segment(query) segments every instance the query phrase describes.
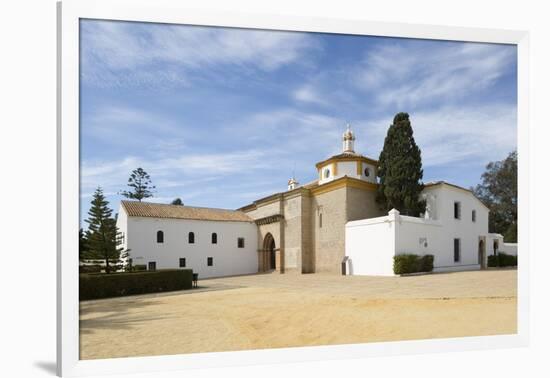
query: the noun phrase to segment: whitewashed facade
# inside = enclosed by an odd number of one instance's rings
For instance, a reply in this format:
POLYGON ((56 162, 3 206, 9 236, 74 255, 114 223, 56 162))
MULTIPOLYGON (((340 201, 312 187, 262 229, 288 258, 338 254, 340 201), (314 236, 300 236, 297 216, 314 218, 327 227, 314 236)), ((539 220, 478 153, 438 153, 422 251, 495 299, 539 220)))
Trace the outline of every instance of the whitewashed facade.
POLYGON ((386 216, 355 221, 346 223, 346 254, 349 273, 357 275, 376 275, 389 276, 393 275, 393 259, 395 255, 410 253, 419 255, 434 254, 434 271, 452 271, 478 269, 486 267, 488 256, 499 251, 508 253, 514 250, 514 245, 502 242, 502 235, 488 233, 488 219, 489 209, 468 190, 443 182, 426 184, 423 195, 427 202, 427 211, 421 218, 401 215, 395 208, 386 216))
POLYGON ((190 268, 202 278, 226 276, 256 273, 258 269, 257 238, 257 227, 252 220, 232 220, 231 211, 225 210, 193 208, 185 206, 180 206, 144 203, 142 205, 156 208, 176 210, 174 217, 165 217, 163 213, 157 214, 151 213, 147 216, 136 216, 124 206, 130 203, 135 207, 141 204, 123 200, 118 214, 117 225, 122 236, 123 248, 128 249, 133 265, 145 265, 147 269, 190 268), (204 219, 185 219, 186 216, 196 217, 204 219), (225 214, 230 214, 229 219, 222 220, 219 218, 227 218, 225 214), (176 211, 182 210, 181 214, 176 211))

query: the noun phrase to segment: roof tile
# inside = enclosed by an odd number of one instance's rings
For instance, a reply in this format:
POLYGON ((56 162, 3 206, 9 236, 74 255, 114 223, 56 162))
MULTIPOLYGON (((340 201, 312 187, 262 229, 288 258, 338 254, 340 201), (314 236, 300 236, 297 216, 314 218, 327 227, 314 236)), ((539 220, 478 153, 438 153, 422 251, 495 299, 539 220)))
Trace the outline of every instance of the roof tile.
POLYGON ((217 221, 226 221, 253 222, 253 219, 241 211, 223 209, 185 206, 133 201, 122 200, 121 204, 128 216, 141 217, 169 218, 176 219, 204 220, 217 221))

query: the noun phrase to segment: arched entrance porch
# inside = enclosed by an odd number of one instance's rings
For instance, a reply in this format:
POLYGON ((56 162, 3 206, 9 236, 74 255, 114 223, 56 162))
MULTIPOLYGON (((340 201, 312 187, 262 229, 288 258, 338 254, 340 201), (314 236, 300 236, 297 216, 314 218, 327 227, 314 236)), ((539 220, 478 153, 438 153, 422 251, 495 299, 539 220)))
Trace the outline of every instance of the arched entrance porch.
POLYGON ((264 272, 272 270, 278 270, 277 257, 277 251, 275 243, 275 239, 271 233, 267 233, 264 239, 260 253, 260 271, 264 272))

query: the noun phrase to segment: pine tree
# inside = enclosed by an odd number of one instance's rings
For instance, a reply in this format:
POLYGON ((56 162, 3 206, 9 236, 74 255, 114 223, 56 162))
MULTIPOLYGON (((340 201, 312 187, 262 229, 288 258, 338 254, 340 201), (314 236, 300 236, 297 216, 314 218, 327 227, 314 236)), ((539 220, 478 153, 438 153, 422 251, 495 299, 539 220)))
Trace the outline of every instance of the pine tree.
POLYGON ((102 189, 99 186, 94 193, 91 203, 91 207, 88 213, 89 217, 85 220, 89 224, 87 233, 88 247, 90 255, 95 256, 104 260, 106 265, 106 273, 110 273, 113 269, 115 272, 121 263, 121 256, 122 248, 117 247, 120 243, 116 225, 116 221, 112 216, 112 211, 108 206, 108 202, 104 197, 102 189))
POLYGON ((422 180, 423 174, 421 152, 414 139, 411 125, 408 114, 402 112, 395 115, 393 124, 389 127, 379 159, 378 175, 379 179, 379 186, 376 200, 388 211, 394 208, 407 215, 417 216, 425 210, 425 201, 418 198, 423 188, 422 180))
POLYGON ((129 177, 127 186, 133 189, 129 191, 122 191, 118 194, 120 194, 127 198, 134 199, 140 201, 145 198, 153 197, 153 191, 155 187, 152 182, 148 173, 141 168, 136 168, 138 169, 133 170, 129 177))

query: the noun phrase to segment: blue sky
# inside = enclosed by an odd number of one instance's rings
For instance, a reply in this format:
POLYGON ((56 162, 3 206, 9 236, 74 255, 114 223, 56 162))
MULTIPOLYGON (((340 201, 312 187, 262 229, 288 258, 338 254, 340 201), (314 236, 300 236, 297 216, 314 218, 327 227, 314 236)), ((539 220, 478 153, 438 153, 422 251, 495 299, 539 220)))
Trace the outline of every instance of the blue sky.
POLYGON ((477 184, 487 162, 502 159, 516 148, 517 54, 515 45, 502 45, 357 36, 87 20, 81 22, 81 88, 80 92, 81 170, 81 201, 82 219, 86 217, 92 192, 98 186, 103 187, 112 208, 117 211, 120 199, 116 192, 125 189, 130 172, 140 166, 149 173, 157 189, 151 201, 167 203, 179 196, 186 205, 237 208, 264 196, 284 190, 293 170, 300 184, 317 178, 315 163, 341 151, 341 135, 348 121, 356 134, 356 151, 377 160, 388 127, 397 111, 409 112, 417 144, 422 150, 424 181, 443 180, 467 187, 477 184))

